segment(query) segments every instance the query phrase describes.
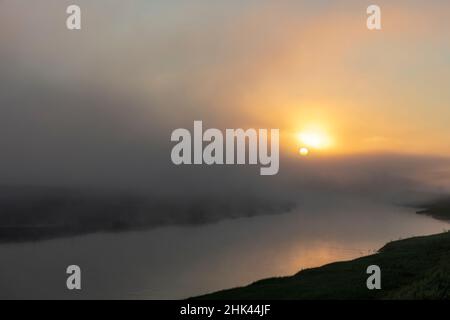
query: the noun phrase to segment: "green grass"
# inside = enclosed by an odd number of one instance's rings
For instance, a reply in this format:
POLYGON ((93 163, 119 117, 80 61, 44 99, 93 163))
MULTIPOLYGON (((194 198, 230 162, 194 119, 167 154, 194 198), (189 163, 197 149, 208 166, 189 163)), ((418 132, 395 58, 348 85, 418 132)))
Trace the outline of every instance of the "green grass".
POLYGON ((225 290, 197 297, 195 299, 351 299, 450 299, 450 231, 437 235, 418 237, 388 243, 375 254, 350 261, 333 263, 321 267, 304 270, 292 276, 264 279, 244 287, 225 290), (381 290, 368 290, 366 286, 367 275, 366 270, 368 266, 373 264, 381 267, 381 290))

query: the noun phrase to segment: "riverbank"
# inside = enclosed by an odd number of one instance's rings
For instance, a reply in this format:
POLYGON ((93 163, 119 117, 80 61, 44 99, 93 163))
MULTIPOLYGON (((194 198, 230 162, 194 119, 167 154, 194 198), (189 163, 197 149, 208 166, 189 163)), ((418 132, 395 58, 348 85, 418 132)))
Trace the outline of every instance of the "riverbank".
POLYGON ((332 263, 321 267, 303 270, 292 276, 266 279, 258 281, 245 287, 230 289, 196 297, 196 299, 338 299, 450 299, 450 231, 435 235, 418 237, 391 242, 382 247, 378 253, 349 261, 332 263), (381 269, 381 290, 368 290, 366 284, 367 277, 366 268, 370 265, 378 265, 381 269))

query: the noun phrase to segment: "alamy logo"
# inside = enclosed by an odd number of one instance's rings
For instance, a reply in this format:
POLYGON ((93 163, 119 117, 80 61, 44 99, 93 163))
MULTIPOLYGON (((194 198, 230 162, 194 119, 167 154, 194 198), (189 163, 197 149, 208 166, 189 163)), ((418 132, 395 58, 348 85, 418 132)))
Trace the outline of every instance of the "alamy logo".
POLYGON ((185 164, 186 165, 196 164, 219 165, 248 164, 254 165, 261 164, 260 175, 274 175, 278 173, 279 167, 279 129, 271 129, 269 138, 267 129, 248 129, 244 131, 243 129, 226 129, 224 134, 220 130, 211 128, 203 131, 203 125, 202 121, 194 121, 194 125, 193 136, 188 129, 179 128, 173 131, 171 137, 171 141, 178 142, 172 149, 171 158, 173 163, 177 165, 185 164))
POLYGON ((71 265, 67 267, 66 272, 69 276, 66 281, 66 285, 69 290, 81 290, 81 270, 79 266, 77 265, 71 265))
POLYGON ((379 289, 377 290, 381 289, 381 270, 379 266, 377 265, 369 265, 366 271, 367 274, 372 274, 367 278, 366 285, 369 290, 379 289))
POLYGON ((370 30, 381 30, 381 8, 377 5, 370 5, 367 9, 366 13, 370 16, 367 18, 367 28, 370 30))
POLYGON ((81 8, 77 5, 71 5, 67 7, 66 12, 66 13, 70 15, 68 17, 66 20, 66 26, 68 30, 81 30, 81 8))

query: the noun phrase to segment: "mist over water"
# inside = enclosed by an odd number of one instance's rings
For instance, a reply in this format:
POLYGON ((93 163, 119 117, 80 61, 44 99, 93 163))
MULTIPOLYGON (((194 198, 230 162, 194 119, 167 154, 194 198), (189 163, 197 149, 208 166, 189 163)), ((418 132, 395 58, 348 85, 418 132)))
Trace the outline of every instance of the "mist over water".
POLYGON ((163 227, 145 231, 114 234, 99 234, 30 243, 0 245, 0 298, 127 298, 147 299, 184 298, 230 287, 241 286, 265 277, 291 275, 305 268, 312 267, 339 260, 350 259, 372 253, 389 241, 412 236, 436 233, 448 228, 449 224, 416 214, 409 209, 379 204, 369 201, 350 198, 323 202, 327 204, 295 210, 289 213, 227 220, 212 224, 187 227, 163 227), (65 268, 71 264, 78 264, 82 269, 82 291, 70 293, 65 286, 65 268))

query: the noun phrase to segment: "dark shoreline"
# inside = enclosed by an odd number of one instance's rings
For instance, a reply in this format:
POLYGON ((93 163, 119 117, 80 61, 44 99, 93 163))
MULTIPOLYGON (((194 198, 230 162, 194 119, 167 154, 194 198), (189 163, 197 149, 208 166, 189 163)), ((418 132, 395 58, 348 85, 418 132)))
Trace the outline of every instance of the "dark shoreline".
POLYGON ((423 204, 415 207, 417 209, 416 213, 418 214, 430 216, 438 220, 446 221, 450 221, 450 197, 442 197, 432 201, 423 204))
POLYGON ((349 261, 331 263, 320 267, 303 270, 292 276, 264 279, 253 283, 247 286, 220 291, 192 298, 190 299, 211 300, 343 300, 399 299, 404 300, 418 299, 445 300, 450 299, 450 231, 441 234, 417 237, 390 242, 381 248, 378 253, 349 261), (381 270, 381 290, 367 290, 366 281, 369 275, 365 272, 370 265, 378 265, 381 270))
MULTIPOLYGON (((423 299, 446 300, 450 299, 450 231, 446 230, 441 234, 423 236, 389 242, 375 254, 348 261, 336 262, 319 267, 303 270, 292 276, 263 279, 255 282, 247 286, 223 290, 191 298, 190 299, 210 300, 267 299, 271 300, 286 299, 302 299, 306 300, 317 299, 334 299, 338 300, 347 299, 423 299), (370 291, 365 286, 366 273, 364 267, 372 264, 376 264, 388 271, 388 284, 380 290, 370 291), (426 260, 427 256, 433 259, 426 260)), ((408 206, 417 210, 416 214, 425 215, 443 221, 450 222, 450 196, 444 196, 437 199, 424 203, 408 206)))

